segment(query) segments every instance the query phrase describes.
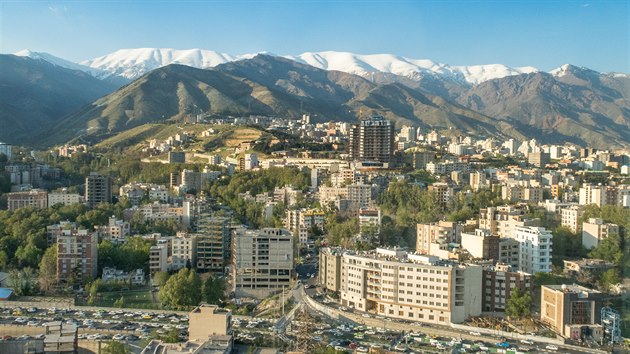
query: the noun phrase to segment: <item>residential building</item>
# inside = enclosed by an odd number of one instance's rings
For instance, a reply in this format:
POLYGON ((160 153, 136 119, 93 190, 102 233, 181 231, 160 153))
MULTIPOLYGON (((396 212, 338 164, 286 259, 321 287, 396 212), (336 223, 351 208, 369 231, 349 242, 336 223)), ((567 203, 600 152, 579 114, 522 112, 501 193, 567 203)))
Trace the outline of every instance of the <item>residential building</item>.
POLYGON ((77 224, 74 222, 62 221, 58 224, 50 225, 46 227, 47 243, 49 247, 56 243, 59 236, 65 233, 67 234, 72 232, 72 230, 77 230, 77 224))
POLYGON ((529 164, 535 166, 539 168, 543 168, 548 164, 550 163, 550 155, 551 154, 540 151, 534 151, 536 152, 531 152, 527 155, 529 164))
POLYGON ((197 249, 197 242, 198 234, 189 234, 182 232, 178 232, 176 237, 171 240, 171 270, 176 271, 186 267, 196 265, 197 249))
POLYGON ((132 285, 144 285, 145 277, 143 269, 137 269, 132 272, 126 272, 115 268, 107 267, 103 267, 102 274, 101 278, 103 282, 126 282, 132 285))
POLYGON ((508 266, 512 269, 518 269, 519 265, 520 243, 514 239, 508 238, 500 238, 499 245, 499 254, 498 263, 504 264, 508 266))
POLYGON ((262 298, 289 286, 294 265, 293 254, 293 238, 288 229, 266 228, 258 230, 248 230, 241 228, 234 231, 232 238, 232 262, 231 267, 232 289, 237 297, 245 296, 262 298))
POLYGON ((321 248, 319 255, 319 281, 322 287, 323 288, 330 291, 337 292, 340 290, 341 273, 341 267, 342 249, 334 248, 321 248))
POLYGON ((470 186, 473 191, 478 191, 481 189, 487 188, 488 186, 486 175, 484 171, 476 171, 471 173, 470 172, 469 182, 470 186))
POLYGON ((582 186, 579 190, 579 205, 587 205, 594 204, 600 206, 606 204, 606 190, 604 186, 598 185, 593 185, 587 183, 582 186))
POLYGON ((95 230, 99 233, 100 238, 106 238, 112 241, 117 242, 124 242, 125 238, 130 236, 131 232, 130 227, 130 223, 123 220, 116 219, 116 216, 111 216, 108 221, 108 225, 100 226, 95 226, 95 230))
POLYGON ((209 214, 202 214, 199 219, 195 222, 192 228, 196 235, 196 269, 200 272, 211 272, 223 274, 225 266, 227 265, 229 258, 231 232, 230 231, 230 219, 226 217, 220 217, 209 214))
POLYGON ((511 181, 501 186, 503 187, 501 189, 502 195, 502 199, 507 200, 511 202, 522 202, 538 203, 543 200, 543 190, 542 186, 538 185, 534 185, 528 181, 511 181))
POLYGON ((48 193, 48 206, 52 206, 60 204, 67 206, 69 205, 80 204, 84 202, 84 197, 76 193, 69 193, 66 191, 61 192, 54 192, 48 193))
POLYGON ((461 247, 467 250, 468 252, 473 258, 497 261, 499 259, 500 247, 500 239, 497 235, 492 235, 486 230, 480 229, 476 229, 474 233, 461 233, 461 247))
POLYGON ((416 243, 416 252, 421 254, 432 255, 439 244, 450 243, 459 243, 462 230, 462 226, 455 222, 441 221, 437 223, 421 224, 417 224, 416 230, 417 234, 416 243))
MULTIPOLYGON (((439 260, 435 257, 410 254, 399 249, 379 249, 369 252, 355 253, 348 251, 341 256, 340 270, 327 267, 327 272, 337 272, 340 276, 340 296, 342 304, 360 311, 369 312, 383 316, 426 323, 445 325, 463 322, 470 316, 479 316, 482 310, 482 267, 475 265, 465 265, 450 261, 439 260)), ((319 279, 329 279, 328 275, 319 279)))
POLYGON ((437 200, 442 210, 446 210, 455 194, 452 186, 445 182, 436 182, 431 184, 428 188, 428 190, 435 193, 437 197, 437 200))
POLYGON ((433 162, 435 159, 436 153, 433 151, 417 151, 412 154, 412 165, 414 169, 426 169, 429 162, 433 162))
POLYGON ((7 193, 8 211, 14 211, 20 208, 29 206, 34 207, 39 209, 43 209, 48 207, 48 192, 44 190, 40 189, 35 189, 28 191, 7 193))
POLYGON ((354 183, 347 186, 348 194, 347 198, 350 202, 351 206, 351 209, 357 211, 362 208, 367 208, 372 206, 374 198, 375 198, 376 190, 373 185, 360 183, 354 183))
POLYGON ((598 341, 602 334, 602 329, 600 324, 602 303, 604 299, 604 295, 598 291, 574 284, 575 285, 543 285, 541 291, 541 321, 550 326, 552 330, 564 337, 574 340, 582 339, 587 335, 598 341))
POLYGON ((584 207, 581 205, 573 205, 566 208, 561 209, 560 213, 561 215, 561 226, 566 227, 575 233, 579 232, 582 228, 580 221, 584 212, 584 207))
POLYGON ((450 175, 453 171, 470 172, 470 164, 466 162, 456 161, 450 161, 436 162, 432 161, 426 163, 426 170, 432 174, 441 175, 450 175))
POLYGON ((381 212, 380 208, 363 208, 359 210, 359 223, 360 231, 362 231, 366 228, 374 228, 378 232, 380 232, 381 220, 381 212))
POLYGON ((98 256, 97 252, 98 240, 98 236, 96 232, 90 232, 84 229, 73 229, 66 230, 57 236, 57 278, 61 280, 66 280, 72 276, 75 280, 82 281, 85 277, 96 278, 98 267, 98 256))
POLYGON ((106 176, 99 175, 98 173, 92 172, 86 177, 85 182, 85 199, 88 207, 93 208, 102 203, 110 203, 112 196, 112 181, 110 177, 106 176))
POLYGON ((533 274, 540 272, 547 273, 551 271, 552 245, 552 232, 541 227, 527 226, 520 226, 515 228, 515 232, 512 238, 519 242, 519 263, 518 270, 528 273, 533 274))
POLYGON ((164 272, 168 271, 168 244, 159 244, 151 247, 150 246, 149 264, 149 268, 152 275, 158 272, 164 272))
POLYGON ((530 224, 530 222, 526 221, 525 217, 528 212, 528 208, 526 204, 519 204, 515 205, 508 205, 496 207, 489 207, 484 209, 480 209, 479 218, 479 228, 488 231, 492 235, 497 235, 500 237, 507 237, 516 226, 525 226, 530 224))
POLYGON ((597 247, 602 240, 613 234, 619 234, 619 227, 617 224, 609 223, 605 223, 602 219, 598 218, 591 218, 586 222, 582 223, 582 243, 585 248, 589 249, 597 247))
POLYGON ((499 263, 494 266, 483 269, 483 283, 482 288, 483 294, 482 307, 483 311, 490 312, 505 311, 508 302, 514 289, 518 289, 521 294, 526 293, 531 293, 533 289, 533 276, 527 273, 518 271, 512 271, 509 265, 499 263))
POLYGON ((189 324, 188 328, 189 332, 189 340, 194 341, 206 341, 210 339, 214 336, 226 336, 232 334, 232 314, 230 310, 218 307, 217 305, 202 304, 191 311, 188 316, 189 320, 189 324))
POLYGON ((391 163, 394 147, 394 124, 380 116, 375 116, 370 119, 362 120, 358 125, 354 125, 350 131, 349 138, 349 155, 353 160, 362 161, 373 161, 387 164, 391 163))

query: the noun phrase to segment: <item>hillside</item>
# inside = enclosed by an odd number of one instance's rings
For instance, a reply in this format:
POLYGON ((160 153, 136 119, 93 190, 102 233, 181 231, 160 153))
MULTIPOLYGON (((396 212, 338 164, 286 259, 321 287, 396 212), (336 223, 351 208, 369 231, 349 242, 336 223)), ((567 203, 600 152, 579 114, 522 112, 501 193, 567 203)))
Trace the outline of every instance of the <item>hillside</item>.
POLYGON ((461 104, 489 116, 495 117, 499 120, 508 121, 528 134, 544 142, 559 141, 567 141, 582 145, 604 147, 621 146, 630 142, 630 93, 628 89, 630 82, 629 78, 607 76, 588 70, 568 66, 563 74, 557 76, 545 73, 538 73, 513 76, 485 82, 472 88, 457 99, 461 104))
POLYGON ((76 111, 94 100, 115 90, 118 86, 97 79, 82 71, 69 69, 52 64, 48 61, 10 55, 0 55, 0 127, 0 140, 12 144, 33 144, 36 135, 47 131, 64 116, 76 111))
MULTIPOLYGON (((187 115, 203 112, 207 114, 241 115, 256 114, 298 118, 304 112, 309 112, 320 121, 335 120, 355 121, 358 110, 383 114, 401 124, 411 124, 428 128, 455 128, 492 135, 504 136, 503 132, 493 123, 492 118, 451 103, 439 97, 425 94, 401 84, 376 84, 358 76, 336 71, 326 71, 286 59, 265 55, 259 55, 254 58, 222 64, 213 69, 204 70, 180 65, 171 65, 157 69, 59 122, 53 134, 42 136, 42 143, 51 145, 66 141, 76 136, 98 141, 117 133, 143 124, 165 121, 178 121, 187 115)), ((521 136, 517 131, 512 136, 521 136)))

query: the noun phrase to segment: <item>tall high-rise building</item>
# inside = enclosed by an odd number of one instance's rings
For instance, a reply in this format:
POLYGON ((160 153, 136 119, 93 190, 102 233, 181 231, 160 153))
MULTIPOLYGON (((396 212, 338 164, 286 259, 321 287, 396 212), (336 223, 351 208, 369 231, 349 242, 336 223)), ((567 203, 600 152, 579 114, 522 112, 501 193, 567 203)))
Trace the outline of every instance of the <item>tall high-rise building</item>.
POLYGON ((85 277, 95 278, 97 274, 97 261, 98 263, 97 252, 98 238, 97 233, 82 229, 65 230, 57 236, 57 275, 58 279, 68 279, 72 274, 79 282, 85 277))
POLYGON ((352 159, 359 161, 374 161, 388 164, 392 161, 394 138, 394 125, 382 116, 375 116, 370 119, 361 121, 360 124, 353 126, 350 132, 349 154, 352 159))
POLYGON ((111 178, 107 176, 103 176, 97 173, 93 172, 88 176, 86 177, 85 184, 85 199, 88 206, 93 208, 102 203, 110 203, 112 196, 112 182, 111 178))

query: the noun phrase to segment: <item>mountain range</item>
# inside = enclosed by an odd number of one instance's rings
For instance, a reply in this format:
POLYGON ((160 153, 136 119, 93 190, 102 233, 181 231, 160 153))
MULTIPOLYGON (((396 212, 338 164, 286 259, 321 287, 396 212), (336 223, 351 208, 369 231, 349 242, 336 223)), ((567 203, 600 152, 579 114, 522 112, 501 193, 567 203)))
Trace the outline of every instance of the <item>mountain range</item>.
MULTIPOLYGON (((541 141, 557 143, 570 142, 598 147, 627 147, 630 140, 630 77, 626 74, 602 74, 589 69, 566 65, 547 73, 531 67, 513 68, 504 65, 452 66, 427 60, 415 60, 393 55, 360 55, 336 52, 305 53, 297 56, 280 56, 265 54, 236 56, 197 49, 182 51, 167 49, 129 49, 77 64, 47 54, 27 51, 1 57, 13 66, 48 63, 50 70, 89 77, 111 93, 95 101, 69 111, 50 112, 50 123, 45 130, 55 132, 37 136, 33 141, 47 145, 58 144, 80 135, 98 139, 149 122, 178 119, 187 114, 198 112, 233 115, 258 114, 296 117, 306 111, 319 120, 356 120, 358 112, 379 113, 400 124, 410 124, 429 129, 452 129, 486 135, 522 139, 534 137, 541 141), (124 82, 129 83, 113 91, 124 82)), ((19 110, 3 110, 0 123, 31 119, 20 115, 19 110)), ((0 138, 10 142, 13 135, 0 133, 0 138)), ((0 88, 5 86, 4 68, 0 76, 0 88)), ((74 92, 56 91, 67 97, 76 96, 74 92)), ((22 77, 25 86, 30 77, 22 77)), ((29 82, 37 84, 37 80, 31 77, 29 82)), ((6 104, 3 94, 0 103, 6 104)))

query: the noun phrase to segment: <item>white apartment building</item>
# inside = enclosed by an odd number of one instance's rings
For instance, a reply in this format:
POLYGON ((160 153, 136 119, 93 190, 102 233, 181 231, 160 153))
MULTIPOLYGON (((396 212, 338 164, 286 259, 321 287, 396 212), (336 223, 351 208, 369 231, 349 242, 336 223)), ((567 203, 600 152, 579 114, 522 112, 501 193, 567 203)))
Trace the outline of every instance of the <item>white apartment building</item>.
POLYGON ((619 233, 619 225, 610 223, 604 223, 603 219, 597 218, 590 218, 588 222, 584 222, 582 226, 582 242, 584 247, 588 249, 594 248, 598 246, 601 241, 606 238, 610 235, 619 233))
MULTIPOLYGON (((340 276, 340 296, 342 304, 358 310, 394 318, 444 325, 451 323, 460 323, 470 316, 481 315, 482 293, 482 267, 475 265, 465 265, 439 260, 435 257, 410 254, 399 249, 379 249, 375 251, 356 254, 348 251, 342 255, 340 263, 341 271, 336 273, 340 276)), ((329 276, 324 278, 330 283, 329 276)), ((337 271, 330 268, 331 273, 337 271)))
POLYGON ((258 230, 235 229, 232 238, 232 246, 231 283, 232 289, 237 297, 245 296, 263 298, 290 285, 291 275, 294 267, 293 256, 293 238, 289 230, 274 228, 266 228, 258 230))
POLYGON ((583 206, 575 205, 565 208, 560 211, 561 217, 561 226, 567 227, 574 233, 580 231, 582 226, 579 222, 584 212, 583 206))
POLYGON ((48 194, 48 205, 53 206, 57 204, 61 204, 66 206, 75 204, 79 204, 84 202, 84 197, 76 193, 58 193, 52 192, 48 194))
POLYGON ((185 267, 189 264, 194 267, 196 265, 197 243, 197 235, 179 232, 176 237, 171 240, 171 270, 176 271, 185 267))
POLYGON ((512 238, 519 242, 519 270, 527 273, 534 274, 540 272, 547 273, 551 271, 552 245, 552 232, 542 227, 526 226, 520 226, 516 227, 512 238))
POLYGON ((601 206, 605 204, 605 195, 606 197, 605 187, 598 185, 586 184, 580 188, 579 193, 579 205, 586 205, 595 204, 601 206))

